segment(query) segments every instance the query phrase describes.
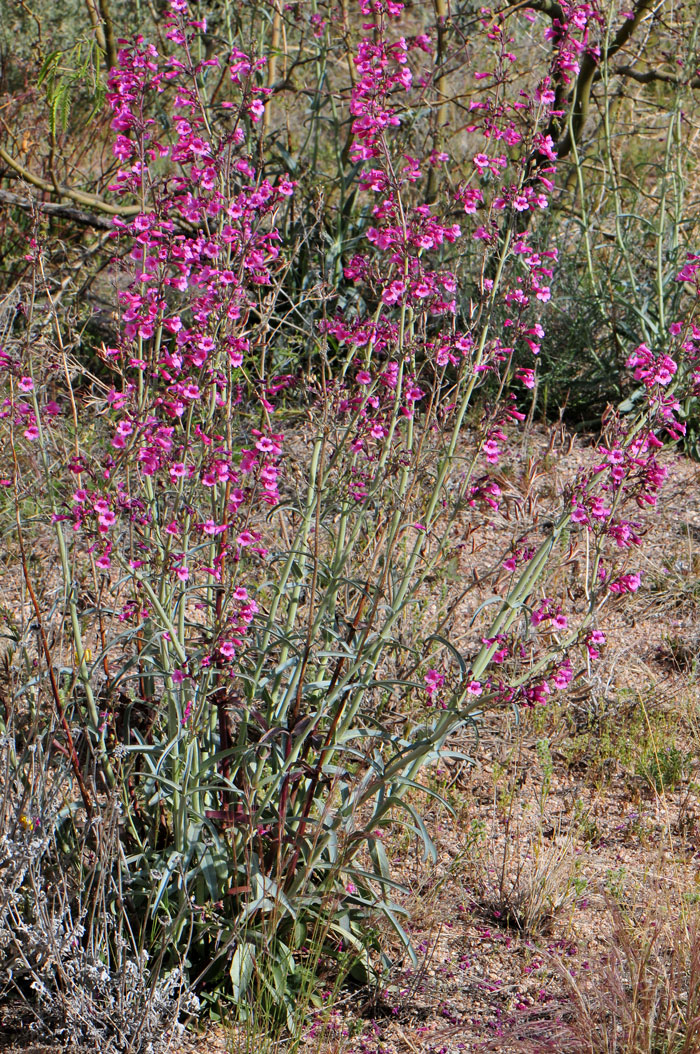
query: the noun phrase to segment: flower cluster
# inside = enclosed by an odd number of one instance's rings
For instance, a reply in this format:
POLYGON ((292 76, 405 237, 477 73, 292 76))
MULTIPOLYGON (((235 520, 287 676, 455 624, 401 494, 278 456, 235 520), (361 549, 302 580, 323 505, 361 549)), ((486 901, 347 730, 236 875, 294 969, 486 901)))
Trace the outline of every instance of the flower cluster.
MULTIPOLYGON (((120 339, 102 353, 114 380, 103 401, 100 424, 107 439, 96 457, 77 453, 69 460, 70 493, 53 519, 69 524, 104 583, 129 574, 132 593, 120 597, 119 620, 137 624, 160 617, 148 581, 173 610, 204 611, 215 589, 215 613, 196 663, 233 676, 258 610, 254 564, 268 555, 261 527, 266 511, 280 504, 285 432, 276 413, 281 394, 299 382, 294 373, 266 373, 265 325, 290 254, 277 220, 297 187, 286 172, 270 176, 250 138, 270 98, 265 59, 233 47, 226 59, 202 55, 195 43, 206 23, 191 17, 186 0, 171 0, 164 27, 169 54, 140 37, 121 42, 108 93, 117 168, 110 190, 139 206, 114 220, 114 274, 120 311, 120 339), (214 106, 203 89, 210 75, 227 86, 214 106)), ((426 201, 421 189, 450 154, 433 146, 422 155, 406 132, 433 89, 435 43, 428 34, 403 35, 398 21, 404 6, 396 0, 360 0, 364 31, 357 47, 348 105, 352 136, 349 153, 369 218, 358 242, 342 261, 342 283, 354 296, 329 297, 315 335, 330 344, 344 366, 308 392, 331 408, 349 436, 335 463, 343 497, 362 510, 392 474, 411 475, 415 433, 425 413, 439 430, 462 413, 477 385, 487 392, 475 444, 478 454, 454 491, 476 519, 504 510, 499 470, 522 414, 517 393, 534 388, 536 359, 546 338, 541 312, 554 290, 559 250, 541 238, 535 215, 548 207, 556 173, 556 136, 566 91, 585 53, 596 58, 593 29, 601 20, 595 4, 567 3, 545 25, 550 64, 531 91, 509 92, 520 62, 510 20, 481 11, 492 61, 473 73, 466 174, 426 201), (472 262, 469 291, 459 286, 457 256, 469 251, 472 262)), ((644 536, 629 507, 654 507, 667 470, 658 457, 662 431, 677 439, 685 430, 676 389, 683 367, 700 390, 700 329, 676 322, 669 328, 679 352, 638 344, 626 363, 643 392, 647 420, 641 428, 611 417, 593 466, 583 467, 563 498, 571 530, 586 532, 596 552, 592 589, 598 598, 638 590, 641 576, 625 564, 644 536)), ((604 636, 554 597, 530 597, 528 649, 510 624, 481 638, 490 666, 468 681, 466 692, 539 703, 571 681, 573 646, 596 658, 604 636), (536 660, 545 673, 510 687, 511 669, 536 660), (558 640, 563 654, 543 661, 558 640)), ((3 352, 2 365, 16 380, 0 412, 33 445, 61 413, 22 364, 3 352)), ((162 639, 176 648, 170 675, 180 685, 194 674, 191 639, 173 641, 175 626, 161 625, 162 639)), ((536 556, 536 547, 523 538, 509 546, 501 563, 511 585, 536 556)), ((446 676, 430 667, 424 677, 429 702, 442 702, 446 676)), ((691 253, 676 280, 697 287, 698 259, 691 253)), ((427 538, 434 524, 434 511, 414 528, 427 538)), ((319 40, 327 26, 320 16, 310 23, 319 40)), ((538 16, 527 9, 516 16, 532 23, 538 16)))
MULTIPOLYGON (((141 37, 120 44, 118 65, 110 73, 108 98, 115 135, 113 151, 120 165, 111 188, 119 195, 135 195, 142 204, 134 218, 115 217, 114 248, 127 247, 127 265, 118 274, 122 339, 102 354, 116 381, 106 397, 102 418, 111 436, 100 460, 76 457, 70 466, 77 483, 66 510, 74 530, 85 536, 100 572, 107 576, 116 561, 134 575, 138 594, 143 580, 168 581, 175 605, 199 598, 201 589, 223 581, 225 562, 266 555, 255 522, 266 508, 278 503, 284 437, 273 425, 277 395, 294 383, 294 377, 250 375, 252 318, 273 285, 280 266, 280 236, 274 222, 276 213, 295 190, 286 174, 272 181, 260 175, 246 148, 248 123, 260 121, 266 89, 257 82, 265 63, 234 49, 227 62, 232 97, 221 102, 217 116, 206 109, 200 81, 220 60, 193 58, 194 39, 205 27, 191 18, 184 0, 172 0, 165 30, 174 52, 165 56, 141 37), (231 422, 236 408, 245 404, 254 419, 243 435, 231 422), (173 118, 161 127, 152 115, 155 95, 173 118)), ((229 665, 258 608, 241 583, 233 591, 229 614, 221 612, 212 652, 201 661, 229 665)), ((121 615, 129 621, 155 617, 152 603, 129 597, 121 615)))

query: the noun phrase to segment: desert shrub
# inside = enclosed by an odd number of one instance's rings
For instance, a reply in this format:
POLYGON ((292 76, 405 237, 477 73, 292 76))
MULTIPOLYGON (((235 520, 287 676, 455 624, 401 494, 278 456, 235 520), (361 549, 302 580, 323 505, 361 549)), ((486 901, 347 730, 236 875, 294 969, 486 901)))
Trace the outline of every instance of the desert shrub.
POLYGON ((658 746, 654 744, 644 752, 637 764, 637 774, 654 790, 659 793, 672 789, 682 780, 692 756, 679 749, 674 743, 658 746))

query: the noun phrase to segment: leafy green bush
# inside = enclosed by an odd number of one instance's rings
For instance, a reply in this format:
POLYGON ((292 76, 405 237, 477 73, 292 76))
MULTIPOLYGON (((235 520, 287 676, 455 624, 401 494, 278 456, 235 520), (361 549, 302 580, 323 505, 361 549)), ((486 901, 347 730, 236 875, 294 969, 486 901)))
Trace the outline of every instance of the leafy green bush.
MULTIPOLYGON (((439 15, 435 52, 415 11, 401 32, 391 23, 400 5, 365 1, 352 21, 307 8, 225 7, 215 33, 176 0, 156 23, 158 46, 137 35, 114 55, 103 4, 88 63, 64 70, 68 48, 44 66, 48 155, 2 148, 7 169, 53 201, 15 196, 18 282, 2 350, 2 513, 21 575, 22 605, 9 631, 3 740, 9 855, 25 851, 0 911, 9 957, 3 980, 25 997, 41 977, 40 1014, 53 999, 73 1035, 126 1050, 143 1044, 194 990, 212 1009, 227 1001, 242 1015, 293 1026, 324 970, 371 980, 410 948, 385 842, 401 824, 429 856, 436 854, 422 812, 425 766, 451 752, 471 761, 455 737, 476 734, 483 707, 539 706, 571 683, 577 654, 595 662, 606 639, 596 621, 607 597, 635 592, 641 577, 629 562, 640 539, 625 509, 654 500, 665 476, 655 450, 680 429, 671 402, 685 377, 667 353, 698 357, 689 327, 637 355, 632 366, 644 392, 625 420, 610 418, 601 454, 523 535, 527 493, 504 496, 498 465, 506 459, 541 347, 556 253, 539 221, 553 183, 532 160, 551 147, 556 91, 569 83, 571 49, 585 48, 581 18, 558 35, 532 87, 532 101, 491 114, 491 89, 516 89, 498 22, 484 33, 489 75, 474 67, 476 146, 460 174, 445 167, 444 23, 439 15), (462 555, 490 545, 497 511, 513 530, 487 577, 494 592, 479 604, 480 575, 463 572, 462 555), (79 85, 102 74, 107 64, 107 112, 92 132, 76 127, 87 100, 79 85), (589 557, 585 585, 575 593, 553 586, 579 531, 589 557), (82 300, 94 283, 112 314, 104 342, 89 334, 82 300), (474 635, 457 647, 446 628, 468 610, 474 635), (94 233, 68 244, 59 234, 68 222, 94 233), (509 148, 493 155, 494 128, 509 148), (309 66, 312 88, 294 86, 309 66)), ((519 62, 527 61, 538 38, 527 19, 518 29, 519 62)))

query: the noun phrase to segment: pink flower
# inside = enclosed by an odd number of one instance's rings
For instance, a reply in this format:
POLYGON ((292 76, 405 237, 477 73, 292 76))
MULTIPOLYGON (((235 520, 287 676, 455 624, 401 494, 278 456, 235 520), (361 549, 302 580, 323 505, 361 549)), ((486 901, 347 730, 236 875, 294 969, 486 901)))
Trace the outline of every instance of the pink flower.
POLYGON ((213 520, 209 519, 201 525, 204 533, 211 536, 215 536, 222 533, 226 530, 226 525, 217 525, 213 520))
POLYGON ((404 283, 399 280, 395 280, 382 292, 382 301, 388 305, 394 304, 402 298, 404 293, 404 283))
POLYGON ((523 385, 529 389, 534 389, 535 385, 535 375, 534 370, 527 368, 518 368, 516 371, 516 377, 523 385))
POLYGON ((636 592, 640 586, 641 580, 641 576, 639 573, 623 574, 609 585, 610 591, 615 593, 622 594, 630 592, 636 592))
POLYGON ((437 690, 443 686, 445 682, 445 676, 434 669, 430 668, 424 676, 424 680, 426 685, 426 691, 430 699, 436 694, 437 690))
POLYGON ((276 188, 279 193, 285 196, 290 196, 293 194, 296 183, 290 180, 287 175, 284 175, 278 183, 276 188))
POLYGON ((559 690, 566 688, 573 678, 573 672, 570 665, 564 664, 555 674, 552 679, 552 683, 555 688, 559 690))
POLYGON ((121 161, 126 161, 134 154, 134 145, 129 138, 119 133, 116 137, 112 147, 112 151, 115 157, 121 161))
POLYGON ((471 680, 467 686, 467 692, 472 695, 476 696, 480 696, 482 694, 483 688, 482 684, 476 680, 471 680))
POLYGON ((19 381, 18 385, 21 391, 26 393, 32 391, 34 388, 34 383, 31 377, 27 376, 22 376, 19 381))
POLYGON ((262 452, 272 452, 277 454, 281 452, 281 448, 268 437, 263 436, 257 440, 255 444, 256 449, 262 452))
POLYGON ((260 120, 264 113, 264 104, 261 100, 257 99, 249 103, 248 110, 252 121, 257 122, 260 120))
POLYGON ((484 453, 486 454, 486 458, 488 462, 494 464, 498 462, 501 452, 496 442, 492 439, 488 439, 483 446, 484 453))

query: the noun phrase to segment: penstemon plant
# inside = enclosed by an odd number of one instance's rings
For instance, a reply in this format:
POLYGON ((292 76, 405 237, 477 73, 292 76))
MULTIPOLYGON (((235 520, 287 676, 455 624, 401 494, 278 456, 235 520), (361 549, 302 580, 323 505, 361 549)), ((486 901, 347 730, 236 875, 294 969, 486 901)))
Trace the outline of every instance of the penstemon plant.
MULTIPOLYGON (((483 535, 504 501, 496 472, 522 422, 521 396, 533 388, 558 255, 537 226, 557 177, 553 129, 563 113, 563 90, 605 19, 592 4, 567 5, 567 20, 546 33, 549 61, 530 93, 515 90, 517 60, 507 18, 481 14, 488 70, 476 72, 469 127, 470 171, 455 181, 443 141, 445 37, 414 26, 397 0, 359 0, 349 83, 330 80, 326 102, 348 141, 317 232, 300 232, 305 177, 290 151, 280 151, 270 61, 232 43, 225 63, 204 46, 205 25, 182 0, 170 0, 158 48, 141 36, 120 42, 107 89, 115 161, 111 275, 120 315, 119 339, 100 349, 100 390, 90 405, 75 383, 38 231, 27 256, 32 272, 24 338, 11 339, 2 352, 11 468, 7 479, 52 708, 51 741, 61 738, 62 778, 76 781, 63 810, 50 816, 65 844, 85 838, 107 808, 118 811, 118 849, 106 864, 137 955, 144 947, 212 1000, 227 991, 245 1014, 250 998, 293 1021, 296 996, 320 968, 319 949, 336 960, 344 949, 357 976, 375 976, 390 959, 373 923, 382 915, 411 955, 383 838, 390 823, 403 822, 435 853, 416 798, 425 765, 457 749, 457 732, 475 726, 484 707, 540 704, 571 683, 578 654, 595 661, 605 640, 600 614, 609 597, 635 591, 641 579, 628 560, 642 535, 628 508, 653 503, 666 473, 657 450, 683 432, 680 394, 697 358, 699 335, 691 322, 671 324, 668 347, 631 351, 628 365, 646 393, 633 416, 608 418, 594 466, 579 470, 546 528, 513 542, 502 556, 502 590, 474 614, 481 645, 464 656, 442 632, 447 616, 430 591, 460 532, 483 535), (64 640, 52 645, 27 556, 30 499, 52 527, 60 573, 64 640), (575 604, 547 594, 548 575, 577 535, 586 540, 586 579, 575 604), (318 256, 318 283, 300 288, 298 268, 300 251, 318 256), (52 344, 33 340, 46 317, 54 328, 52 344), (327 254, 325 237, 334 225, 340 249, 327 254)), ((99 948, 103 962, 117 954, 109 938, 99 948)), ((314 38, 331 30, 314 14, 314 38)), ((695 283, 694 258, 679 279, 695 283)))

